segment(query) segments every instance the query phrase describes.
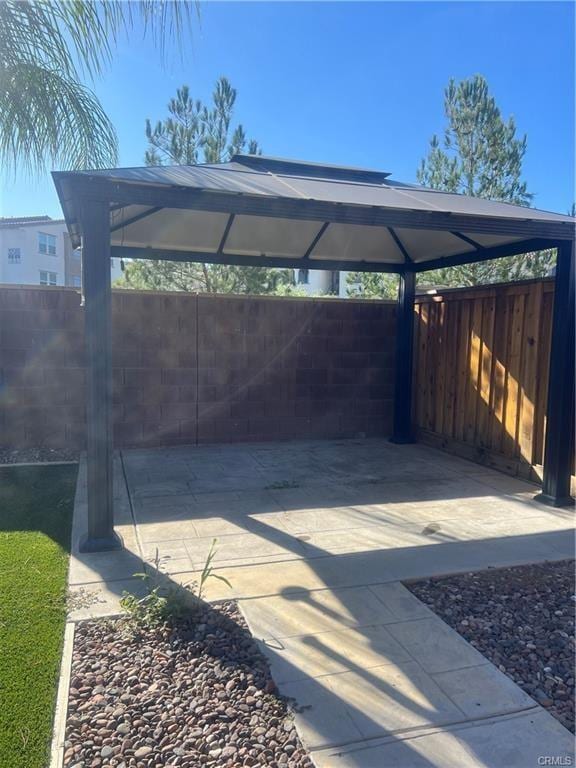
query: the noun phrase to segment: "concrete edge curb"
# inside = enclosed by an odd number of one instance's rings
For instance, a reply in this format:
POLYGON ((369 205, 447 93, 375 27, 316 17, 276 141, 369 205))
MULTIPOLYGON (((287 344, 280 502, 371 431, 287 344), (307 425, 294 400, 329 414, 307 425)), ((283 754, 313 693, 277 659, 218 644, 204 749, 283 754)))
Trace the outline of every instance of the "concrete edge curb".
POLYGON ((64 745, 70 683, 75 630, 75 622, 66 621, 59 679, 53 725, 53 731, 50 754, 49 768, 62 768, 64 757, 64 745))

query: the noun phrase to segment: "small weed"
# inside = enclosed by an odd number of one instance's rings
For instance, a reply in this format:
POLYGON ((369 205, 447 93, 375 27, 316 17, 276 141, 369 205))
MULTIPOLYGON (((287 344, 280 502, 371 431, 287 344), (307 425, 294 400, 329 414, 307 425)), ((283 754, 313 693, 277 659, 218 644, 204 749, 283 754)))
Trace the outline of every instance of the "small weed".
POLYGON ((192 602, 197 606, 202 602, 206 583, 211 578, 218 579, 231 588, 230 582, 224 577, 214 572, 212 562, 216 554, 217 539, 213 539, 212 543, 198 581, 194 580, 180 588, 176 586, 163 589, 157 578, 160 573, 160 556, 157 548, 154 560, 154 571, 148 571, 132 574, 142 580, 146 589, 146 594, 139 598, 125 590, 120 601, 121 606, 128 614, 133 625, 141 627, 157 627, 170 619, 181 617, 190 606, 189 596, 193 598, 192 602))
MULTIPOLYGON (((153 627, 162 624, 168 617, 168 597, 160 594, 160 585, 156 581, 154 574, 145 571, 132 575, 143 580, 146 590, 146 594, 140 598, 124 590, 120 603, 121 607, 128 613, 133 623, 139 626, 153 627)), ((158 549, 156 549, 154 562, 155 572, 159 572, 160 561, 158 549)))
POLYGON ((205 585, 209 578, 214 578, 223 582, 230 588, 233 587, 227 578, 213 572, 212 562, 216 554, 216 549, 217 539, 213 539, 210 549, 198 582, 194 581, 185 585, 194 596, 198 602, 203 600, 205 585))

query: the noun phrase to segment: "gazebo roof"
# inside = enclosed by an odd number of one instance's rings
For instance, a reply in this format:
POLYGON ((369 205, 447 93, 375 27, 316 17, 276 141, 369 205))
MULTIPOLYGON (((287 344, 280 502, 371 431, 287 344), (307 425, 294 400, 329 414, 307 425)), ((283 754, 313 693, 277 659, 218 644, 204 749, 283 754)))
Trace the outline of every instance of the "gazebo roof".
POLYGON ((74 245, 79 245, 81 236, 79 201, 105 197, 111 202, 110 218, 111 242, 115 255, 256 265, 401 271, 408 268, 418 270, 549 247, 555 240, 574 239, 574 218, 527 207, 442 192, 392 180, 387 172, 301 162, 261 156, 235 155, 229 163, 186 166, 166 166, 55 173, 54 178, 74 245))

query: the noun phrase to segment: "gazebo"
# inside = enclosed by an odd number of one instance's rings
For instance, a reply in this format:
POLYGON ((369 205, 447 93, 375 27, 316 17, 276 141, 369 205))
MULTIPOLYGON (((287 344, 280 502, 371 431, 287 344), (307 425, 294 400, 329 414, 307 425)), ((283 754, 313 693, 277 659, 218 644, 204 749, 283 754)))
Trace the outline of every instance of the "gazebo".
POLYGON ((87 421, 88 535, 83 544, 83 551, 102 551, 122 546, 114 530, 112 475, 112 399, 110 258, 156 259, 235 265, 398 273, 399 279, 394 425, 391 439, 398 443, 414 442, 411 408, 412 396, 413 318, 416 273, 546 249, 556 249, 557 257, 543 484, 538 500, 556 506, 570 505, 574 410, 574 258, 575 220, 570 216, 429 189, 392 180, 387 172, 247 155, 235 155, 229 163, 135 168, 72 172, 54 172, 53 176, 74 248, 81 245, 87 346, 87 421))

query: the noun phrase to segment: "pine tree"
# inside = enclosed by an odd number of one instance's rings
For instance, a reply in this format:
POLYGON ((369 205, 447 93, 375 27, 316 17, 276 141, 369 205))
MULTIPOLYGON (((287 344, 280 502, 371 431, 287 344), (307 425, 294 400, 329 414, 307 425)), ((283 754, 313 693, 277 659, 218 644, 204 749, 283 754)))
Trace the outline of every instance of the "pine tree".
POLYGON ((288 292, 284 288, 292 283, 292 270, 274 269, 228 265, 219 265, 153 260, 134 260, 128 264, 123 278, 115 283, 118 287, 148 290, 246 294, 271 294, 288 292))
POLYGON ((429 155, 422 161, 417 173, 418 180, 426 186, 476 197, 509 202, 521 205, 529 205, 533 197, 527 190, 526 182, 522 181, 522 164, 527 146, 527 136, 517 138, 514 117, 504 121, 494 98, 490 95, 487 82, 481 75, 476 76, 458 83, 451 79, 445 93, 445 113, 448 120, 442 143, 436 135, 431 138, 429 155))
MULTIPOLYGON (((148 142, 145 158, 146 165, 180 164, 191 165, 199 162, 216 163, 225 162, 237 153, 262 154, 258 142, 248 139, 241 123, 232 130, 232 122, 237 92, 223 76, 217 82, 213 92, 211 105, 207 106, 192 98, 188 86, 182 86, 168 104, 168 117, 154 125, 147 119, 145 131, 148 142)), ((129 262, 123 277, 117 285, 139 289, 265 294, 280 292, 293 283, 292 270, 149 260, 129 262)))
MULTIPOLYGON (((527 147, 527 135, 517 137, 514 117, 504 120, 483 76, 477 75, 457 83, 452 78, 445 91, 445 111, 447 123, 442 139, 435 135, 431 139, 428 155, 422 160, 417 172, 418 179, 424 186, 449 192, 525 205, 529 205, 533 198, 522 178, 522 166, 527 147)), ((554 251, 548 250, 539 252, 431 271, 418 276, 419 283, 447 286, 466 286, 547 276, 554 262, 554 251)), ((371 297, 392 297, 398 282, 389 275, 372 275, 354 273, 348 277, 354 293, 371 297)))
POLYGON ((184 85, 176 91, 176 97, 171 99, 168 105, 168 111, 170 116, 163 121, 158 121, 153 128, 151 122, 147 118, 145 131, 149 146, 145 154, 145 163, 149 166, 167 164, 182 164, 189 165, 197 163, 202 146, 203 136, 201 118, 202 106, 200 101, 191 99, 188 85, 184 85))
POLYGON ((238 153, 261 154, 261 149, 255 140, 248 141, 244 129, 240 123, 232 132, 231 127, 237 92, 225 77, 221 77, 217 82, 212 95, 212 104, 207 106, 191 97, 189 87, 184 85, 176 91, 176 97, 171 99, 168 105, 169 116, 153 125, 149 118, 146 122, 146 135, 149 145, 145 155, 146 165, 176 164, 217 163, 225 162, 238 153))
MULTIPOLYGON (((480 74, 457 83, 452 78, 445 92, 445 113, 448 122, 441 141, 435 134, 431 139, 429 153, 422 161, 417 172, 418 180, 426 186, 436 189, 522 205, 529 205, 533 198, 522 178, 522 165, 527 147, 527 136, 517 137, 514 117, 504 120, 485 79, 480 74)), ((553 251, 534 253, 438 270, 420 276, 425 282, 451 286, 466 286, 544 276, 548 273, 553 263, 553 251)))

